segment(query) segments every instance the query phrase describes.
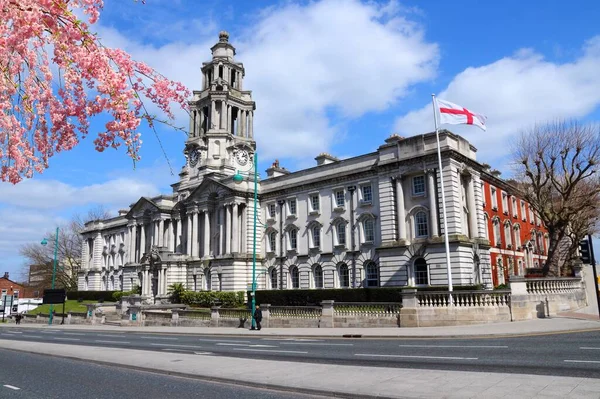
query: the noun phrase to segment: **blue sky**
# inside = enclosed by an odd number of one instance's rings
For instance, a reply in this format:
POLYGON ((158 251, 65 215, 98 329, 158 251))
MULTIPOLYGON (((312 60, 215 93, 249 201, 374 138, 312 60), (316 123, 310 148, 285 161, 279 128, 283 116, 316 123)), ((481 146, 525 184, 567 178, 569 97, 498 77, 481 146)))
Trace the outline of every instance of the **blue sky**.
MULTIPOLYGON (((510 175, 510 143, 520 130, 556 118, 575 118, 587 121, 597 121, 600 95, 600 51, 600 3, 590 0, 573 3, 555 0, 540 2, 505 1, 373 1, 345 0, 300 1, 234 0, 147 0, 146 4, 125 0, 107 0, 99 22, 94 28, 106 46, 123 48, 171 78, 198 90, 201 84, 200 65, 211 57, 209 48, 217 41, 219 30, 227 30, 246 71, 245 88, 251 90, 257 103, 255 125, 261 172, 278 157, 282 166, 295 170, 315 164, 314 157, 324 151, 343 158, 375 150, 392 133, 408 136, 433 130, 430 93, 488 116, 488 132, 470 127, 453 128, 478 147, 478 159, 510 175)), ((114 212, 142 196, 170 192, 184 161, 182 153, 184 134, 160 127, 157 135, 143 127, 141 159, 135 170, 123 151, 95 152, 91 136, 74 150, 54 156, 47 171, 15 186, 0 182, 0 253, 3 270, 18 278, 24 263, 17 250, 24 243, 38 241, 58 224, 64 223, 76 212, 84 213, 99 203, 114 212), (157 141, 161 140, 172 168, 173 176, 157 141)), ((185 114, 179 111, 176 125, 188 126, 185 114)), ((91 125, 100 130, 100 119, 91 125)))

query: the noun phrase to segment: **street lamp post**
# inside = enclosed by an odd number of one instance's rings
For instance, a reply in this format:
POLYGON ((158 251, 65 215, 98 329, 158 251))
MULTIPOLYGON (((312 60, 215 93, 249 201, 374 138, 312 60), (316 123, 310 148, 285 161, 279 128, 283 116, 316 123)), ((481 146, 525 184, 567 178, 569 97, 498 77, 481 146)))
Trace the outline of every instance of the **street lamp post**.
MULTIPOLYGON (((251 295, 252 297, 251 304, 252 302, 251 315, 251 326, 254 330, 255 327, 254 310, 256 306, 256 300, 255 296, 256 288, 256 244, 257 222, 257 185, 258 181, 257 164, 257 154, 254 152, 253 161, 254 186, 253 205, 253 244, 252 267, 252 291, 251 295)), ((233 181, 237 184, 239 184, 245 179, 237 170, 236 173, 233 177, 233 181)))
MULTIPOLYGON (((52 276, 51 289, 54 289, 55 287, 56 270, 57 264, 58 236, 59 238, 59 227, 56 228, 55 241, 54 251, 53 266, 53 271, 52 276)), ((49 317, 49 325, 52 325, 53 319, 53 304, 50 304, 49 317)), ((45 237, 40 243, 45 246, 49 243, 45 237)))
POLYGON ((347 187, 350 194, 350 215, 351 221, 350 228, 351 238, 352 270, 352 288, 356 288, 356 266, 355 251, 354 220, 354 200, 353 202, 354 194, 355 189, 356 191, 356 186, 352 185, 347 187))

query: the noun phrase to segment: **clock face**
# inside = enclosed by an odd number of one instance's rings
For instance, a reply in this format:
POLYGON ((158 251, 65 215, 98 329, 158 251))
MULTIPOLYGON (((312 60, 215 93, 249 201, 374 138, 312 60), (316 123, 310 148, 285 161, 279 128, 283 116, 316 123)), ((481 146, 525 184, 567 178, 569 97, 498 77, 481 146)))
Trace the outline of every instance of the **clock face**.
POLYGON ((189 155, 189 161, 191 166, 195 166, 198 162, 199 158, 199 151, 196 149, 195 149, 191 151, 189 155))
POLYGON ((249 160, 249 155, 247 151, 242 149, 236 152, 236 160, 239 164, 243 166, 247 164, 249 160))

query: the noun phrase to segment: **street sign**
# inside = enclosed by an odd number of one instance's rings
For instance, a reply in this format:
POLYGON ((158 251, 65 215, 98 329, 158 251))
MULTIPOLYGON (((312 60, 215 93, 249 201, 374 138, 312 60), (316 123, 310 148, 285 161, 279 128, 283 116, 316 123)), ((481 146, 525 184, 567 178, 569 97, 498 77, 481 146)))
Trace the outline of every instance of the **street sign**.
POLYGON ((66 298, 66 290, 64 289, 45 289, 44 291, 43 300, 43 304, 62 304, 65 302, 66 298))

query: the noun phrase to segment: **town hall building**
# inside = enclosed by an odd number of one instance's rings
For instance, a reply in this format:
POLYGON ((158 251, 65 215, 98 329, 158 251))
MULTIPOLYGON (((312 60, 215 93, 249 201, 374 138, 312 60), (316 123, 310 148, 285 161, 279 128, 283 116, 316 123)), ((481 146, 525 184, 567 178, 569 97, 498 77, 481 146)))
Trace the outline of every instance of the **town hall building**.
POLYGON ((255 158, 257 150, 253 121, 256 108, 251 92, 244 87, 245 68, 234 58, 235 51, 226 32, 220 32, 219 40, 212 48, 212 60, 202 64, 202 86, 191 98, 189 135, 183 149, 186 161, 171 193, 153 197, 143 197, 113 218, 87 223, 83 235, 82 267, 78 277, 79 290, 128 290, 140 285, 143 296, 165 298, 170 284, 181 282, 190 290, 246 291, 252 284, 253 250, 256 250, 257 289, 288 289, 419 286, 448 285, 444 238, 441 192, 443 177, 446 200, 450 255, 453 285, 480 284, 489 288, 499 279, 493 277, 489 232, 491 223, 485 213, 487 181, 499 181, 476 158, 476 150, 467 140, 444 129, 439 134, 443 171, 438 168, 436 134, 430 133, 408 137, 390 136, 373 152, 342 160, 326 153, 317 154, 313 168, 290 172, 275 161, 262 178, 258 172, 255 194, 255 158), (256 240, 253 234, 256 205, 256 240))

